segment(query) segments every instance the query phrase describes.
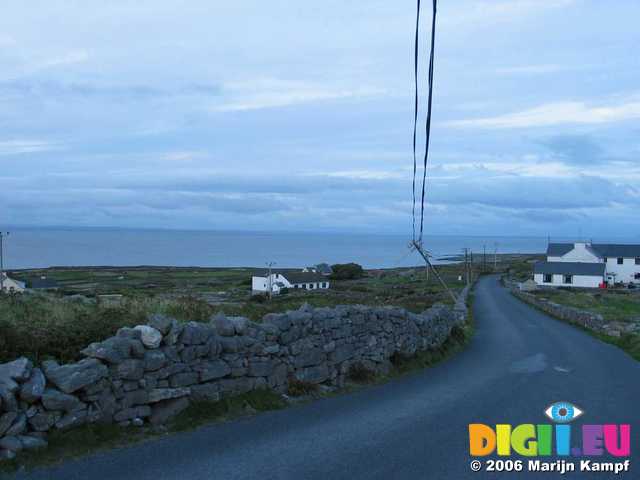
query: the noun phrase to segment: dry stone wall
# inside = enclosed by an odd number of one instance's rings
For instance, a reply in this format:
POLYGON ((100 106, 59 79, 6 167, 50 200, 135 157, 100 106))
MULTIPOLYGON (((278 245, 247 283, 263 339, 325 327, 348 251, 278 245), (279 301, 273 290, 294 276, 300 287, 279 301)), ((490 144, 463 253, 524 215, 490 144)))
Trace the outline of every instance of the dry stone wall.
POLYGON ((0 459, 12 459, 19 450, 45 447, 47 431, 73 428, 88 423, 100 422, 127 425, 161 424, 184 409, 193 401, 216 400, 258 389, 271 389, 284 393, 291 379, 315 384, 342 385, 352 365, 356 363, 378 372, 387 370, 393 355, 411 356, 417 352, 439 347, 446 341, 454 327, 465 321, 467 289, 453 308, 437 305, 420 314, 392 307, 340 306, 333 308, 312 308, 308 306, 281 314, 267 314, 259 324, 240 317, 214 316, 209 323, 181 323, 169 317, 158 315, 150 317, 147 325, 120 329, 114 337, 90 345, 81 352, 84 358, 76 363, 61 365, 54 361, 45 361, 38 367, 24 357, 0 366, 0 459))

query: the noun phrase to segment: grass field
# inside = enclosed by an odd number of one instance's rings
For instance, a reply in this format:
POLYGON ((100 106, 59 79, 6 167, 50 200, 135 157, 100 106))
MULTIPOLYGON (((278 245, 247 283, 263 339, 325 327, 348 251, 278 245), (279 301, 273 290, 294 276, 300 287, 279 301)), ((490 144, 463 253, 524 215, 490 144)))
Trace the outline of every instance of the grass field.
MULTIPOLYGON (((263 297, 250 295, 251 276, 259 269, 241 268, 162 268, 152 267, 122 268, 60 268, 14 272, 12 276, 24 280, 37 276, 45 276, 58 282, 60 289, 52 293, 0 296, 0 363, 24 355, 35 361, 52 358, 65 362, 78 359, 80 350, 92 342, 102 340, 116 333, 119 328, 145 323, 149 313, 164 313, 183 321, 206 321, 217 312, 244 316, 259 322, 265 314, 295 309, 306 303, 316 307, 352 304, 400 306, 417 313, 423 311, 436 303, 452 303, 451 297, 432 275, 427 279, 424 268, 404 268, 366 271, 366 277, 355 280, 332 281, 330 290, 294 290, 268 301, 263 297), (99 299, 102 294, 122 294, 114 303, 105 303, 99 299)), ((463 288, 463 282, 459 280, 463 267, 457 263, 438 267, 446 283, 455 291, 463 288)))

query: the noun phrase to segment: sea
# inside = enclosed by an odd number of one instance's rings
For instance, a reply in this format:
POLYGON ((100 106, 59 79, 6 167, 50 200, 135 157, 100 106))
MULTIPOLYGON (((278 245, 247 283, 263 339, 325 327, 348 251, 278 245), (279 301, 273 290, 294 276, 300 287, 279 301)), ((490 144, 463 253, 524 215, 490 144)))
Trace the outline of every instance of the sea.
MULTIPOLYGON (((274 262, 277 267, 296 268, 325 262, 329 264, 355 262, 367 268, 390 268, 423 265, 422 257, 409 249, 410 237, 398 235, 326 233, 150 230, 99 228, 12 228, 4 241, 4 262, 6 270, 66 266, 169 266, 192 267, 262 267, 268 262, 274 262)), ((486 253, 489 259, 495 253, 543 253, 546 249, 548 237, 486 236, 443 236, 425 236, 424 245, 436 263, 444 263, 461 254, 464 248, 468 248, 476 255, 486 253)))

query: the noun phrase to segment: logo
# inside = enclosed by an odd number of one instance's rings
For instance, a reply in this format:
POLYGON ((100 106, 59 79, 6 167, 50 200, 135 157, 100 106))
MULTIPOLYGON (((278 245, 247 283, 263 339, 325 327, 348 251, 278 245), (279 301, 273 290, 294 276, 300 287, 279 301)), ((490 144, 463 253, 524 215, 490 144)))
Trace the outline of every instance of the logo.
POLYGON ((488 456, 495 453, 499 456, 510 456, 514 454, 526 457, 545 456, 601 456, 607 454, 616 457, 629 457, 631 450, 631 424, 585 424, 579 429, 572 430, 571 422, 584 414, 584 411, 572 403, 563 401, 554 403, 544 410, 544 414, 556 424, 522 424, 514 426, 509 424, 498 424, 494 426, 477 423, 469 425, 469 444, 471 456, 480 457, 488 456))

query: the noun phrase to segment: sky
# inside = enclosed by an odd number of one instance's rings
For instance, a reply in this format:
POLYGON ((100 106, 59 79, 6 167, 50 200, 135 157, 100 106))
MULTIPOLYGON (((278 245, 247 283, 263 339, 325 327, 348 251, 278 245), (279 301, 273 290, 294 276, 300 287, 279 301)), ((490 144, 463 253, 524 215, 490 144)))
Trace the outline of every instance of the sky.
MULTIPOLYGON (((411 234, 414 0, 237 1, 195 0, 32 1, 6 0, 0 22, 0 225, 94 227, 98 226, 191 229, 353 232, 411 234)), ((432 136, 428 175, 425 231, 429 234, 579 236, 638 236, 640 197, 640 29, 640 3, 636 0, 441 0, 437 25, 432 136)), ((423 10, 422 63, 427 63, 429 7, 423 10)), ((420 89, 425 92, 426 69, 422 69, 420 89)))

